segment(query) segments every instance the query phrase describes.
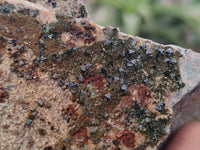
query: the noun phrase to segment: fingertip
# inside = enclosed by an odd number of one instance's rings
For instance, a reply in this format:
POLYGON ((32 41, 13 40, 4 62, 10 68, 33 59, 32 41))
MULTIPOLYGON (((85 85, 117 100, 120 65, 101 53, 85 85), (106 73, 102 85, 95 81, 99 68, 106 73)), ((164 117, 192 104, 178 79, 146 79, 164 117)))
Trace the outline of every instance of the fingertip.
POLYGON ((165 149, 166 150, 199 150, 200 146, 200 140, 199 142, 200 136, 200 123, 199 121, 195 121, 187 124, 180 128, 174 135, 168 145, 165 149))

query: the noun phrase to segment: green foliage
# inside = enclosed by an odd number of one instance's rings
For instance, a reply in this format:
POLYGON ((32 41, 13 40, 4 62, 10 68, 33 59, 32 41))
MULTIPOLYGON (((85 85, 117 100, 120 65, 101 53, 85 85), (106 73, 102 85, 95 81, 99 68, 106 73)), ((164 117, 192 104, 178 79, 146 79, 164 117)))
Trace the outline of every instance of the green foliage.
MULTIPOLYGON (((174 44, 189 48, 198 49, 200 46, 200 12, 200 3, 198 0, 194 0, 185 4, 181 4, 174 2, 173 5, 165 5, 158 0, 101 0, 97 1, 98 5, 102 6, 108 5, 116 10, 116 16, 112 16, 117 19, 117 26, 119 26, 122 31, 131 34, 142 37, 147 38, 166 44, 174 44)), ((113 24, 108 22, 107 22, 107 24, 113 24)))
POLYGON ((101 0, 101 3, 103 3, 111 5, 116 8, 124 12, 128 12, 135 13, 139 12, 139 10, 140 6, 148 4, 153 1, 151 0, 101 0))

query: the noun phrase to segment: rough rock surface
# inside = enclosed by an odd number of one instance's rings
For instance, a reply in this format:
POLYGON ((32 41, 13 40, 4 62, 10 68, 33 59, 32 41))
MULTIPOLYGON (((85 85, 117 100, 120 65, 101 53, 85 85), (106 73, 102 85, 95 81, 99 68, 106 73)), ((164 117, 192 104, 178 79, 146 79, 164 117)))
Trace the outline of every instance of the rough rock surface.
MULTIPOLYGON (((0 150, 17 149, 49 150, 80 149, 90 149, 99 150, 107 149, 117 150, 121 149, 146 150, 157 149, 159 144, 165 140, 170 131, 170 127, 175 130, 186 121, 176 120, 184 117, 176 110, 171 122, 173 108, 180 110, 182 100, 188 103, 190 95, 184 96, 197 86, 200 80, 200 66, 200 55, 190 50, 171 45, 163 45, 144 39, 120 33, 119 29, 111 27, 100 27, 90 20, 85 7, 81 1, 75 0, 0 0, 0 119, 0 150)), ((193 102, 197 99, 193 96, 193 102)))

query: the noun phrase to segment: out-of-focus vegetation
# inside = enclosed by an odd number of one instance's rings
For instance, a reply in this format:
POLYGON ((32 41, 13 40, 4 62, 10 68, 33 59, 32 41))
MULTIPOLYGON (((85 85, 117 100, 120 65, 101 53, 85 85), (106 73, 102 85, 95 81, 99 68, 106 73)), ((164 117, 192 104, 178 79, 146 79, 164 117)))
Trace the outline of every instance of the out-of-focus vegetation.
POLYGON ((188 48, 195 49, 200 51, 200 0, 97 0, 93 1, 89 10, 91 18, 98 24, 105 26, 110 25, 117 27, 119 27, 121 31, 137 36, 150 39, 164 44, 173 44, 188 48))

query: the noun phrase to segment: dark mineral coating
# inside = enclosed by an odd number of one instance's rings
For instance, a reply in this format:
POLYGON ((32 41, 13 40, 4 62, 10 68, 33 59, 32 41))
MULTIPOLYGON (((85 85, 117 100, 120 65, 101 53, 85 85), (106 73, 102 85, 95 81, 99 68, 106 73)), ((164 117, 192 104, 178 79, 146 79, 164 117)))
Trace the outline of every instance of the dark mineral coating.
MULTIPOLYGON (((139 131, 146 135, 146 143, 154 145, 158 142, 160 138, 166 134, 164 129, 168 126, 170 116, 166 113, 164 102, 166 92, 178 90, 184 86, 180 79, 180 75, 177 63, 173 63, 169 61, 164 61, 167 59, 174 59, 177 61, 181 56, 179 52, 172 53, 167 49, 161 55, 158 47, 151 50, 145 48, 141 48, 137 45, 132 47, 131 42, 134 39, 124 39, 124 44, 121 43, 121 39, 116 38, 108 40, 112 41, 108 44, 106 41, 96 42, 90 46, 87 46, 79 48, 67 49, 61 47, 56 51, 48 50, 48 46, 51 40, 55 43, 55 49, 57 49, 57 45, 60 45, 59 39, 49 39, 43 42, 44 46, 48 51, 45 55, 41 54, 36 50, 33 51, 37 57, 34 61, 34 67, 36 66, 42 70, 40 71, 48 72, 53 75, 53 78, 58 81, 58 85, 64 89, 68 88, 75 96, 74 101, 80 103, 84 110, 76 120, 76 125, 69 131, 71 137, 84 127, 89 126, 99 126, 101 122, 106 122, 109 118, 109 114, 111 113, 115 106, 119 104, 121 97, 127 94, 128 88, 132 85, 141 85, 143 84, 151 90, 154 94, 155 102, 154 108, 158 111, 163 113, 169 117, 168 119, 162 119, 156 120, 156 112, 145 112, 145 107, 140 108, 140 106, 134 104, 126 109, 127 121, 129 117, 133 118, 147 130, 143 131, 139 131), (124 80, 122 85, 116 76, 124 80), (70 76, 74 76, 77 78, 72 81, 70 80, 70 76), (109 82, 109 78, 115 78, 115 81, 109 82), (146 118, 146 117, 152 118, 148 122, 146 118), (94 125, 91 120, 96 120, 94 125), (129 62, 133 65, 127 66, 129 62), (59 51, 64 51, 60 55, 59 51), (90 67, 86 67, 89 62, 90 67), (84 117, 84 123, 81 118, 84 117), (124 51, 125 55, 121 56, 124 51), (130 46, 133 50, 129 50, 130 46), (80 91, 85 91, 84 94, 80 91), (169 75, 174 74, 173 77, 169 75), (57 56, 54 58, 51 56, 57 56)), ((128 147, 134 147, 134 141, 127 141, 129 137, 134 136, 134 134, 127 134, 122 136, 122 143, 128 147)), ((106 133, 99 133, 93 137, 94 132, 90 138, 96 145, 106 133)), ((53 26, 51 32, 58 33, 53 26)), ((20 67, 20 65, 16 63, 16 67, 20 67)), ((128 128, 128 122, 124 125, 128 128)), ((76 37, 81 36, 81 34, 77 34, 76 37)), ((71 122, 68 118, 67 122, 71 122)), ((142 93, 143 96, 146 93, 142 93)))
POLYGON ((7 100, 9 97, 9 95, 8 90, 2 87, 0 89, 0 103, 4 103, 6 99, 7 100))
MULTIPOLYGON (((30 15, 29 11, 25 10, 18 12, 13 12, 14 6, 6 3, 0 5, 1 8, 0 21, 0 47, 3 47, 5 43, 11 43, 13 47, 18 47, 13 51, 9 49, 13 62, 9 69, 19 77, 32 82, 40 80, 37 72, 43 72, 48 74, 50 79, 56 80, 58 86, 65 90, 71 90, 73 105, 69 105, 64 109, 62 109, 60 117, 69 124, 69 132, 54 145, 44 147, 44 149, 70 149, 73 144, 79 149, 87 147, 89 140, 93 143, 95 149, 108 149, 111 147, 118 149, 125 147, 135 149, 144 149, 150 146, 154 147, 166 134, 166 129, 169 124, 171 116, 166 101, 168 93, 176 92, 185 86, 181 79, 178 63, 182 56, 179 52, 170 47, 165 48, 159 45, 154 45, 149 49, 145 44, 140 45, 131 37, 122 38, 118 36, 118 29, 108 27, 104 28, 104 33, 105 39, 100 41, 96 41, 96 26, 84 20, 80 25, 73 17, 82 18, 87 17, 87 13, 83 4, 76 15, 72 12, 72 16, 65 16, 57 15, 57 22, 49 24, 42 25, 34 19, 36 14, 30 15), (63 31, 78 41, 84 41, 85 46, 77 46, 69 42, 63 43, 62 36, 63 31), (119 135, 113 130, 109 121, 113 119, 119 123, 122 130, 119 135), (24 57, 29 48, 36 57, 31 64, 24 57), (110 136, 111 131, 116 135, 114 141, 106 142, 102 145, 102 141, 110 136), (143 140, 141 143, 137 142, 138 138, 138 134, 143 136, 143 140), (117 115, 112 111, 119 107, 117 115), (79 107, 82 111, 78 111, 79 107)), ((38 116, 38 109, 31 109, 28 114, 26 120, 24 121, 27 126, 33 125, 38 116)), ((9 94, 6 89, 0 87, 0 102, 4 102, 9 94)), ((42 128, 37 130, 38 134, 45 137, 46 131, 42 128)), ((55 10, 58 4, 53 1, 48 1, 55 10)), ((36 101, 39 107, 43 107, 45 103, 41 100, 36 101)), ((52 131, 55 128, 51 127, 52 131)))

